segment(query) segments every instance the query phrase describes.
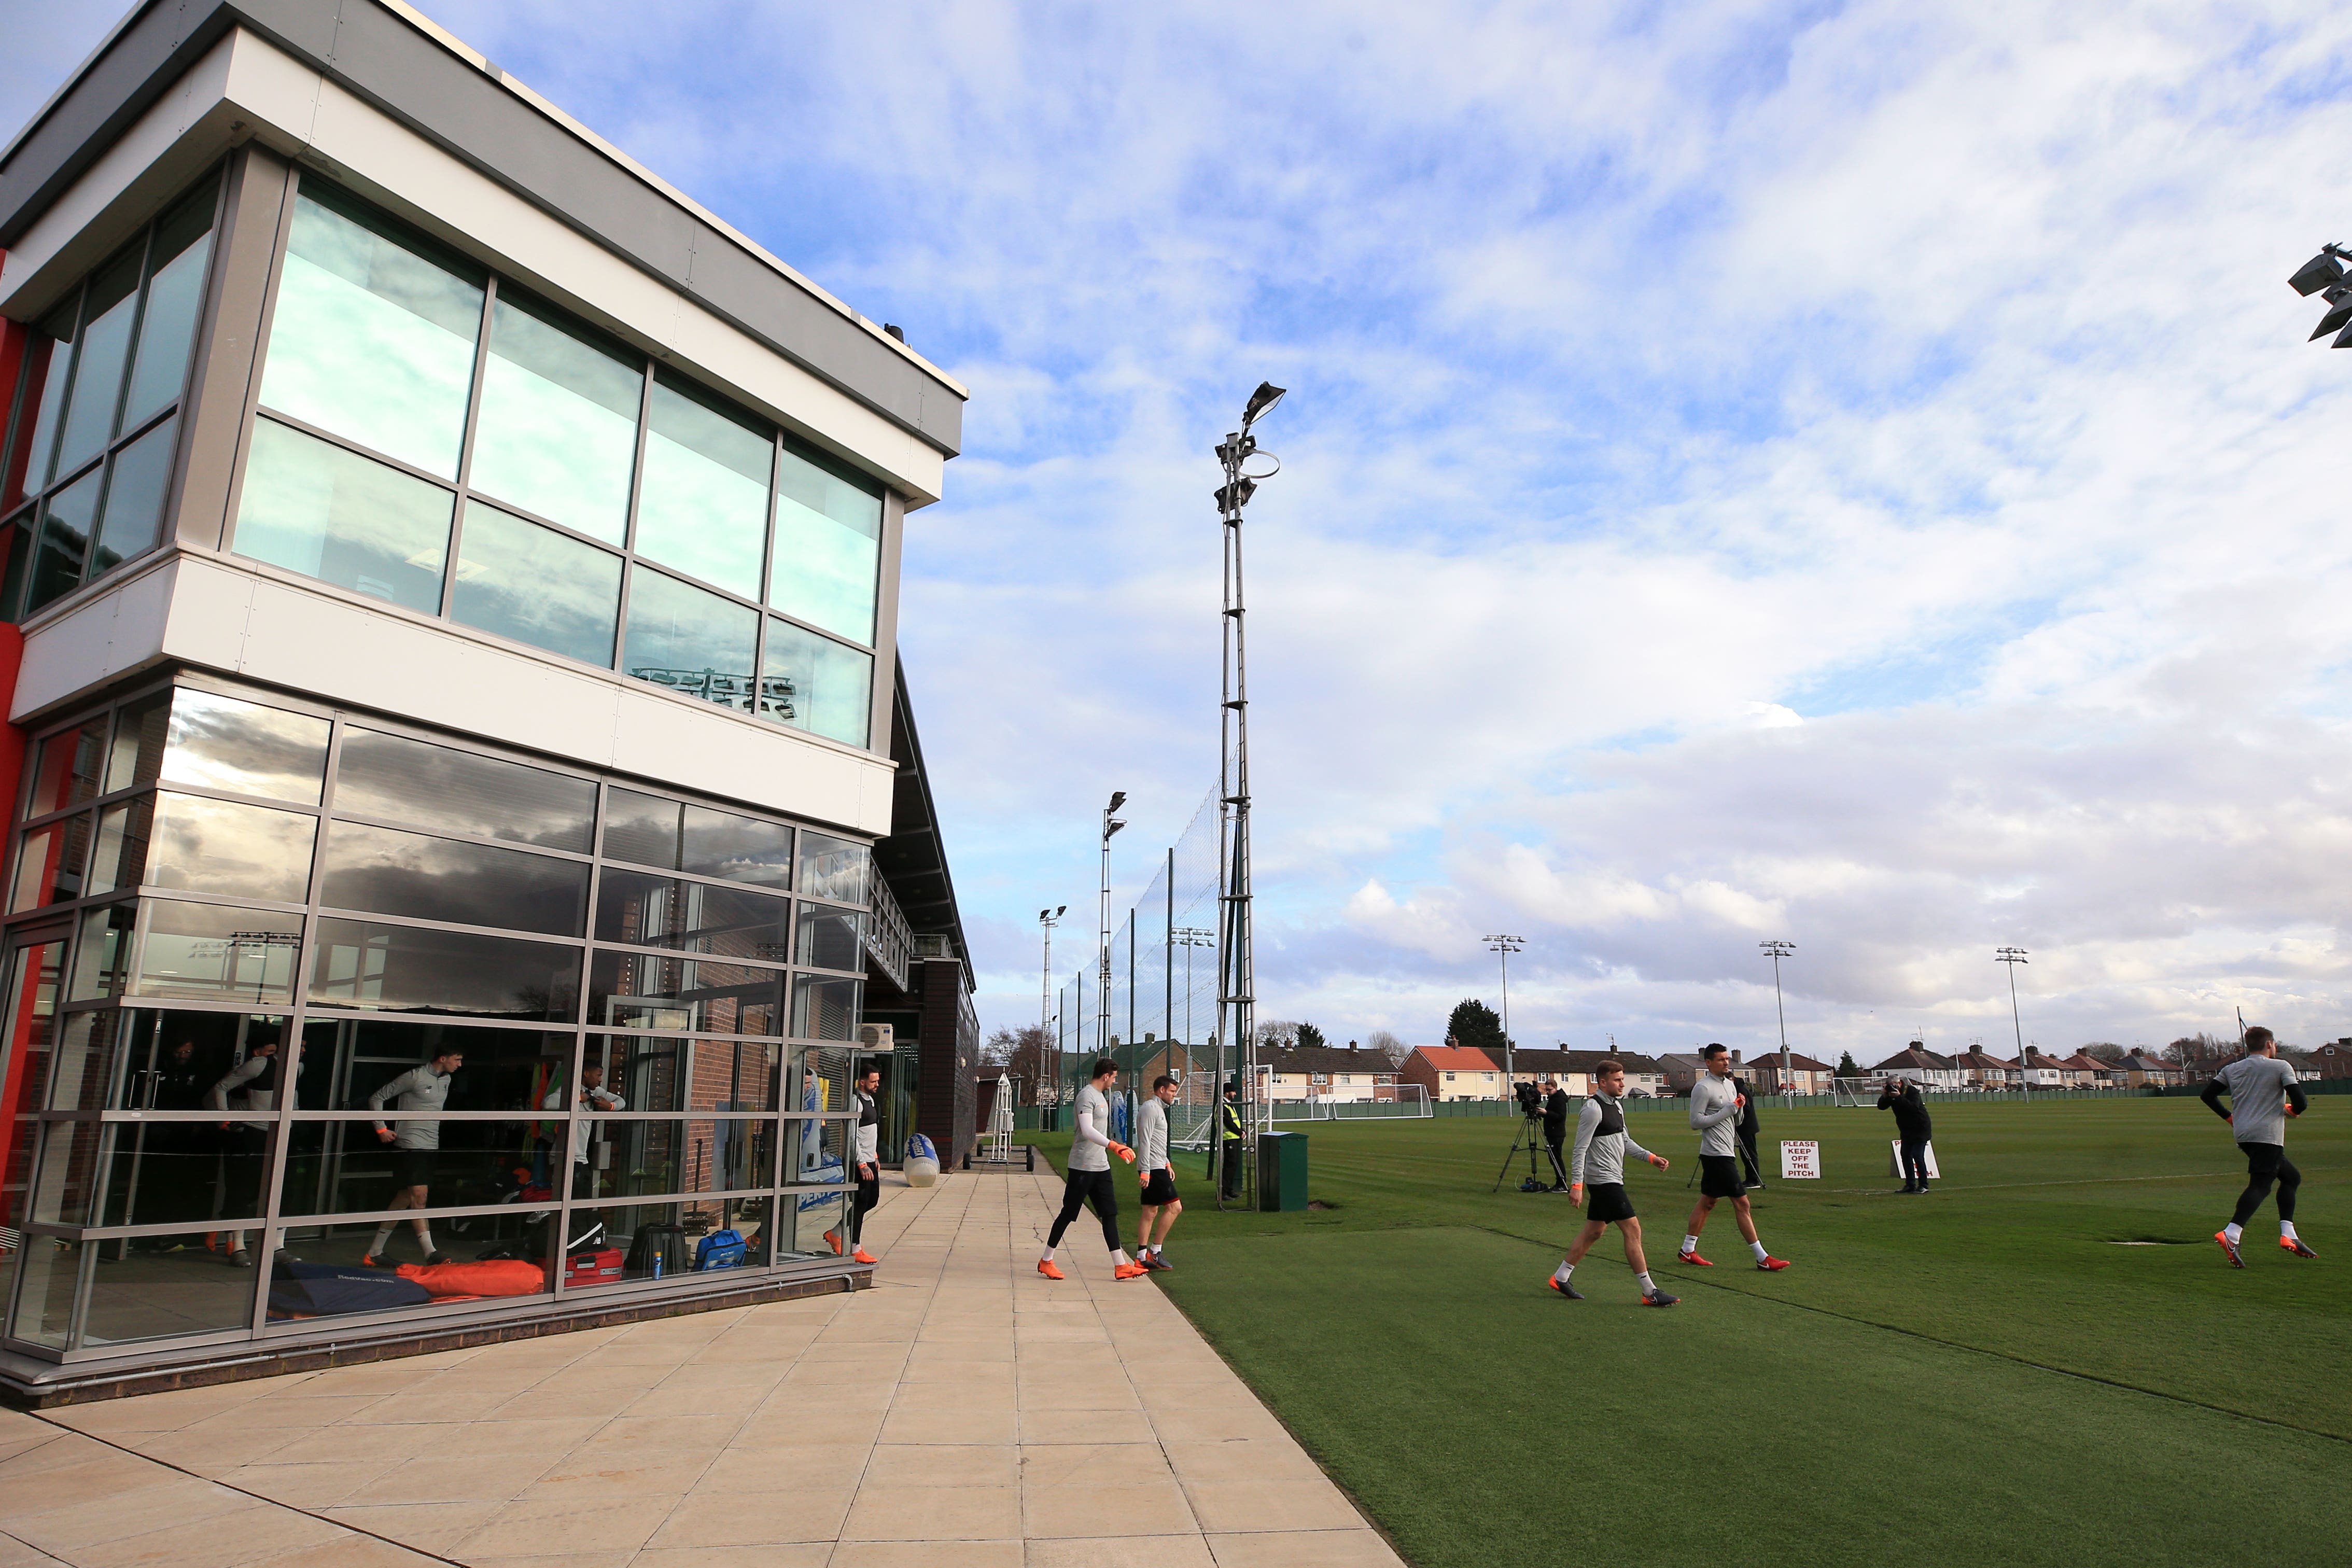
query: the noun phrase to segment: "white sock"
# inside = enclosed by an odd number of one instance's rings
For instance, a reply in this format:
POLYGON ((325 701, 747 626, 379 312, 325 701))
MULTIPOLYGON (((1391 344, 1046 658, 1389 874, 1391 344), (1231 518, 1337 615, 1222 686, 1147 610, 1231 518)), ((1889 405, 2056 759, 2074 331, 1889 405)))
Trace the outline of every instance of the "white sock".
POLYGON ((2280 1224, 2280 1234, 2284 1238, 2291 1240, 2300 1239, 2293 1221, 2282 1220, 2280 1224))
POLYGON ((2224 1233, 2231 1246, 2238 1244, 2242 1237, 2242 1226, 2233 1221, 2224 1227, 2224 1233))
POLYGON ((1163 1244, 1154 1243, 1148 1249, 1151 1255, 1157 1256, 1161 1253, 1163 1244))
POLYGON ((369 1251, 371 1257, 381 1257, 387 1247, 394 1226, 390 1223, 378 1227, 369 1251))
POLYGON ((1643 1272, 1637 1276, 1637 1280, 1643 1295, 1647 1296, 1656 1294, 1656 1289, 1649 1273, 1643 1272))
POLYGON ((1055 1248, 1049 1247, 1045 1249, 1040 1261, 1050 1262, 1054 1260, 1055 1248))
POLYGON ((419 1242, 425 1255, 429 1258, 437 1250, 434 1243, 429 1227, 416 1233, 419 1242))
POLYGON ((1563 1260, 1555 1271, 1554 1279, 1566 1284, 1570 1279, 1575 1266, 1563 1260))
POLYGON ((1113 1260, 1116 1267, 1124 1267, 1129 1264, 1130 1260, 1129 1254, 1122 1249, 1113 1251, 1113 1260))
POLYGON ((1760 1263, 1766 1260, 1769 1255, 1764 1245, 1759 1240, 1748 1243, 1755 1260, 1760 1263))
POLYGON ((1681 1251, 1685 1253, 1691 1253, 1696 1251, 1698 1238, 1696 1234, 1686 1234, 1683 1240, 1681 1251))

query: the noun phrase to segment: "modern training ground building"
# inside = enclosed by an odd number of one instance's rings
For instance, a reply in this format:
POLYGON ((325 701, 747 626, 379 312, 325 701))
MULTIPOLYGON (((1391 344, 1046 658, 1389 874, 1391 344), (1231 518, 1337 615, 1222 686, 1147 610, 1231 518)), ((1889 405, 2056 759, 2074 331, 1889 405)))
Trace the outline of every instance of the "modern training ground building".
POLYGON ((958 384, 395 0, 180 0, 140 5, 0 155, 0 533, 5 537, 0 779, 13 787, 0 1021, 0 1395, 36 1403, 857 1283, 824 1236, 841 1215, 853 1063, 886 1039, 885 1152, 919 1128, 951 1162, 971 1143, 975 1043, 967 956, 895 641, 903 520, 939 496, 965 400, 958 384), (417 1215, 451 1264, 425 1268, 417 1215))

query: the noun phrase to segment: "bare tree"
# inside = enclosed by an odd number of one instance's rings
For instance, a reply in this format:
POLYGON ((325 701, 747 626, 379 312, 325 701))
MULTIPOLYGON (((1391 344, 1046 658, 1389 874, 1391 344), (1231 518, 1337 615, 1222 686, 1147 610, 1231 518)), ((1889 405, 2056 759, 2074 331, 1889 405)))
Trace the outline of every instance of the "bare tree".
POLYGON ((1285 1020, 1269 1020, 1261 1022, 1256 1026, 1255 1036, 1258 1047, 1283 1049, 1293 1048, 1298 1042, 1299 1026, 1296 1022, 1285 1020))
POLYGON ((1366 1048, 1381 1056, 1393 1067, 1401 1067, 1410 1055, 1410 1047, 1391 1031, 1381 1029, 1371 1032, 1364 1043, 1366 1048))
POLYGON ((1046 1083, 1051 1073, 1055 1041, 1053 1032, 1045 1026, 1033 1025, 1017 1029, 1001 1026, 989 1037, 982 1049, 982 1062, 1027 1084, 1033 1093, 1038 1086, 1046 1083))
POLYGON ((2082 1054, 2094 1059, 2107 1062, 2117 1062, 2129 1053, 2126 1047, 2111 1042, 2095 1042, 2082 1047, 2082 1054))

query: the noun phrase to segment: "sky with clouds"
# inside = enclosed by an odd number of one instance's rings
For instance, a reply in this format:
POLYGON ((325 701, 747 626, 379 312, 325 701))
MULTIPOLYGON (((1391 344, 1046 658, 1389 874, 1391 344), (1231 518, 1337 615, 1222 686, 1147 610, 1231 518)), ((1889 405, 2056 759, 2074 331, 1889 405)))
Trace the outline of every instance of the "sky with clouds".
MULTIPOLYGON (((1036 1016, 1038 905, 1093 906, 1096 811, 1112 788, 1132 797, 1114 867, 1125 907, 1215 780, 1219 555, 1211 447, 1262 376, 1292 389, 1263 434, 1286 464, 1249 514, 1261 1014, 1433 1044, 1455 999, 1496 993, 1484 932, 1523 933, 1510 1003, 1521 1043, 1664 1049, 1774 1038, 1768 938, 1788 939, 1789 1032, 1800 1049, 1875 1061, 1916 1032, 1946 1050, 2011 1032, 1998 945, 2024 946, 2023 1030, 2044 1045, 2159 1042, 2246 1014, 2304 1043, 2352 1034, 2352 529, 2346 526, 2352 357, 2303 342, 2319 312, 2283 281, 2324 240, 2352 235, 2352 5, 2335 4, 1361 5, 744 4, 421 0, 425 12, 969 384, 973 396, 946 500, 909 520, 902 640, 991 1026, 1036 1016)), ((18 121, 110 25, 118 6, 0 3, 14 36, 0 89, 18 121)))

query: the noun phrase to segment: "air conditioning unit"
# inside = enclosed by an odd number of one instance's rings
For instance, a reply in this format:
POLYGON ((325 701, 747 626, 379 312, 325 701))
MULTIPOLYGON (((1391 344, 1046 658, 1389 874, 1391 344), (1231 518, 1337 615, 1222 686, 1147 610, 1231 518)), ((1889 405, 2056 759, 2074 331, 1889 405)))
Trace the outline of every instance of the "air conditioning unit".
POLYGON ((887 1024, 865 1024, 860 1026, 859 1036, 861 1047, 871 1050, 889 1051, 894 1049, 894 1027, 887 1024))

